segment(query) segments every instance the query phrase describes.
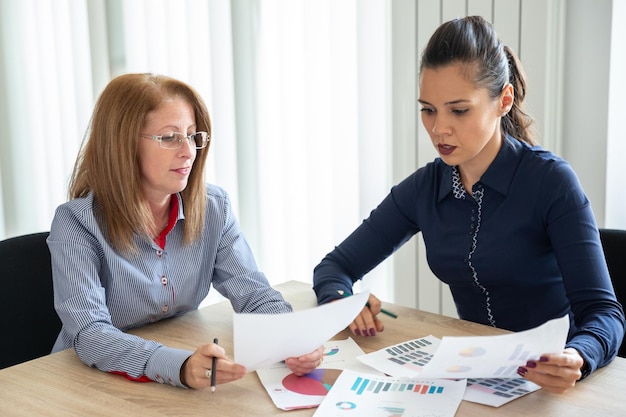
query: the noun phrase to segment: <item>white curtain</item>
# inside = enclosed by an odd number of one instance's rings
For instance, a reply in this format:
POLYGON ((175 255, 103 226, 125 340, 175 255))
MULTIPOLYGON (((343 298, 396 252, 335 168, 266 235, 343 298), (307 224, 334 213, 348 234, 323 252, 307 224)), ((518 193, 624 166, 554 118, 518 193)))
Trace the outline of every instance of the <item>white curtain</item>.
MULTIPOLYGON (((204 96, 212 117, 214 131, 206 178, 228 190, 259 264, 273 284, 289 280, 311 281, 313 267, 364 218, 389 189, 390 182, 389 35, 389 1, 279 0, 0 0, 2 70, 0 82, 0 147, 0 238, 49 229, 55 207, 66 200, 67 182, 96 97, 111 78, 123 72, 155 72, 173 76, 190 83, 204 96)), ((385 300, 390 279, 370 279, 366 284, 385 300)), ((384 266, 373 275, 386 275, 388 268, 384 266)))
POLYGON ((287 1, 261 1, 256 72, 256 142, 258 179, 257 226, 257 249, 268 275, 280 279, 309 280, 318 261, 347 235, 388 191, 390 138, 388 124, 388 80, 385 44, 386 11, 384 2, 332 1, 287 1))
POLYGON ((56 206, 65 200, 67 180, 93 103, 91 84, 86 6, 85 1, 57 0, 23 0, 17 1, 1 0, 0 5, 0 55, 2 71, 0 81, 0 142, 1 202, 0 233, 3 237, 49 229, 52 212, 56 206))

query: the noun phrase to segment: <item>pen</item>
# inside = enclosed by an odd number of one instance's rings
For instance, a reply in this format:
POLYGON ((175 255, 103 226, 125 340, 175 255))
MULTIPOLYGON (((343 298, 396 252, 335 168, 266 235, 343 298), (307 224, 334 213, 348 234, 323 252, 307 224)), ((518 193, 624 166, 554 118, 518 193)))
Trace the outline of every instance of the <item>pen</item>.
MULTIPOLYGON (((213 355, 212 362, 211 383, 211 391, 215 393, 216 387, 217 359, 217 357, 213 355)), ((217 345, 218 343, 218 338, 214 338, 214 339, 213 343, 217 345)))
MULTIPOLYGON (((381 308, 380 312, 391 317, 395 319, 398 318, 398 315, 390 311, 383 308, 381 308)), ((337 293, 343 297, 347 297, 351 295, 350 294, 342 290, 337 290, 337 293)), ((367 302, 366 305, 369 309, 370 305, 369 302, 367 302)))

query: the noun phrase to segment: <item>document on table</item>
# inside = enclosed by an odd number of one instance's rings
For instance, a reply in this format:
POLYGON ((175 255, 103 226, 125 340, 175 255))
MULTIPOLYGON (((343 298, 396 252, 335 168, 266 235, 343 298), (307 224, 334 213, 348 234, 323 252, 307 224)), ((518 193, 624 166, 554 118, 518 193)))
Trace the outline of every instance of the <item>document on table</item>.
POLYGON ((235 314, 233 322, 234 346, 234 362, 244 365, 249 372, 262 368, 267 368, 287 358, 312 352, 350 324, 366 304, 369 295, 369 291, 361 293, 319 306, 304 310, 281 314, 235 314))
POLYGON ((358 416, 378 417, 401 416, 424 417, 453 417, 459 407, 466 385, 466 380, 439 380, 386 377, 357 372, 350 370, 344 370, 339 376, 331 389, 315 412, 314 417, 335 417, 358 416))
POLYGON ((344 369, 385 376, 355 359, 364 352, 351 337, 344 340, 330 340, 324 344, 324 354, 322 363, 310 373, 302 376, 295 376, 284 363, 280 362, 270 368, 258 369, 257 374, 262 384, 278 409, 288 410, 317 407, 334 385, 335 381, 344 369))

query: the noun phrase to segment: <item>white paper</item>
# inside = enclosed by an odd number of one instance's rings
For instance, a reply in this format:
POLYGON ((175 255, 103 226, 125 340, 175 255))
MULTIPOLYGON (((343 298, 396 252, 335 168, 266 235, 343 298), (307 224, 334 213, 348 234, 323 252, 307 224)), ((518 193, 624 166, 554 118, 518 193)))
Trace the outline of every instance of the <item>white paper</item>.
POLYGON ((369 291, 361 293, 319 306, 304 310, 281 314, 239 314, 235 313, 233 323, 234 345, 234 358, 235 362, 245 366, 249 372, 262 368, 267 368, 287 358, 309 353, 316 349, 350 324, 363 308, 368 300, 369 291))
MULTIPOLYGON (((365 353, 351 337, 344 340, 332 340, 324 343, 324 355, 322 363, 312 373, 302 376, 295 376, 283 362, 278 363, 270 368, 258 369, 257 374, 262 384, 275 405, 279 409, 288 410, 317 407, 331 388, 342 370, 347 369, 359 372, 376 373, 376 371, 358 361, 356 357, 365 353)), ((377 375, 384 376, 381 372, 377 375)))
POLYGON ((467 387, 462 400, 483 404, 495 407, 498 407, 520 397, 540 389, 539 386, 521 377, 519 378, 489 378, 467 379, 467 387))
POLYGON ((437 349, 440 343, 440 339, 430 335, 429 336, 404 342, 384 348, 374 352, 364 355, 358 356, 357 359, 363 363, 383 373, 397 377, 418 377, 424 366, 430 361, 437 349))
POLYGON ((509 334, 492 336, 456 337, 443 337, 440 344, 432 358, 419 373, 420 377, 437 378, 518 378, 517 367, 525 365, 528 360, 538 360, 541 355, 547 353, 558 353, 563 351, 569 329, 569 316, 566 315, 558 319, 553 319, 533 329, 509 334))
POLYGON ((316 411, 313 417, 359 417, 363 416, 374 417, 406 416, 417 417, 453 417, 459 407, 466 385, 466 380, 439 380, 417 379, 386 377, 360 373, 350 370, 344 370, 337 379, 335 383, 316 411))

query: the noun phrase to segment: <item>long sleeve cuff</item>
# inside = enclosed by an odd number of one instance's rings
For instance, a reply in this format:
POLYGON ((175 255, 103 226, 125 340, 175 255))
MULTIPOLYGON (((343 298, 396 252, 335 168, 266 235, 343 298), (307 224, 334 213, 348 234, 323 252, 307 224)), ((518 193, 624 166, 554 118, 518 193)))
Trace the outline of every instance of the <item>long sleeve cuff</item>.
POLYGON ((193 353, 186 350, 170 348, 163 346, 156 350, 147 363, 146 372, 147 376, 154 381, 160 383, 167 383, 171 385, 186 388, 180 379, 180 371, 183 364, 193 353))

